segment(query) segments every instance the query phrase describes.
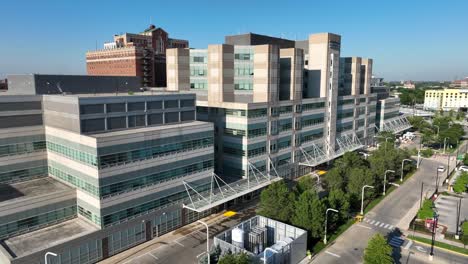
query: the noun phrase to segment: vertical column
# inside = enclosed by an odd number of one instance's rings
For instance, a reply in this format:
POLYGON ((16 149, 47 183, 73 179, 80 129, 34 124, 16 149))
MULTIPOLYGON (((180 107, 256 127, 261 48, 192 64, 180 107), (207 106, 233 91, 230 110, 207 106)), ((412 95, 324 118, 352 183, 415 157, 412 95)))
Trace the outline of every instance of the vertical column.
POLYGON ((361 87, 361 65, 362 59, 359 57, 352 57, 351 70, 352 79, 351 88, 351 95, 355 96, 360 94, 362 89, 365 87, 361 87))
POLYGON ((167 87, 167 91, 186 91, 190 90, 189 52, 189 49, 176 48, 172 49, 166 49, 166 54, 167 87))
POLYGON ((234 47, 231 45, 222 44, 220 45, 208 45, 208 104, 211 106, 216 106, 223 102, 234 102, 234 47))
POLYGON ((309 92, 312 96, 327 97, 326 114, 326 119, 325 134, 328 144, 327 148, 325 149, 326 153, 330 154, 335 150, 336 130, 337 108, 338 86, 339 66, 340 56, 341 36, 329 33, 321 33, 317 34, 313 34, 309 36, 309 61, 308 65, 309 75, 309 92))
POLYGON ((254 47, 254 75, 253 102, 263 102, 276 103, 279 99, 279 50, 278 46, 272 45, 258 45, 254 47))
POLYGON ((361 63, 364 68, 363 70, 364 76, 364 87, 362 87, 364 90, 364 94, 368 95, 371 93, 370 89, 370 85, 371 81, 372 73, 373 60, 368 58, 363 58, 361 63))

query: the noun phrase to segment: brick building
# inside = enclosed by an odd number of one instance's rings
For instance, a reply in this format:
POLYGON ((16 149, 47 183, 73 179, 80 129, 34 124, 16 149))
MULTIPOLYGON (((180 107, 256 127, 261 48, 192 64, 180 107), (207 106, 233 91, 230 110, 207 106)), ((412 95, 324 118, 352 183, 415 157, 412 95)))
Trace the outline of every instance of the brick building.
POLYGON ((161 87, 166 86, 166 48, 188 48, 189 44, 187 40, 182 40, 169 38, 169 34, 161 28, 151 25, 147 30, 137 34, 127 33, 119 35, 115 35, 112 42, 105 43, 103 49, 94 51, 90 51, 86 53, 87 70, 88 75, 132 76, 137 76, 142 77, 142 85, 146 87, 161 87))

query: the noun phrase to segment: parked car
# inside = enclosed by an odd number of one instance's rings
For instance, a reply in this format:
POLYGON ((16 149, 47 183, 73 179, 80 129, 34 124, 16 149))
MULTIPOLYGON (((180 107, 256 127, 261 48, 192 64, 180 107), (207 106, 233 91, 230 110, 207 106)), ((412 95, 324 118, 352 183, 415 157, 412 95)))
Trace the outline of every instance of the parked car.
POLYGON ((468 166, 463 165, 458 168, 459 171, 468 172, 468 166))
POLYGON ((445 171, 445 167, 443 165, 439 165, 437 169, 439 173, 440 172, 444 172, 445 171))

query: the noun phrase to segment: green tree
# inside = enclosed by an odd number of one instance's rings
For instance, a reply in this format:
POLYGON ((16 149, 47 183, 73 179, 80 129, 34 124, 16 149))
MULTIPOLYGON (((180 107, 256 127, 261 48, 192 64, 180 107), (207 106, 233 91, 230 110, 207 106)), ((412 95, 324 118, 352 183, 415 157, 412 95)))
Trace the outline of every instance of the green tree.
POLYGON ((331 190, 337 189, 344 190, 346 185, 346 180, 344 176, 344 174, 340 168, 338 168, 334 167, 328 171, 325 177, 325 181, 327 186, 331 190))
POLYGON ((312 178, 312 176, 308 175, 301 177, 298 181, 296 186, 296 190, 298 194, 299 195, 306 191, 315 191, 315 187, 317 182, 317 180, 312 178))
POLYGON ((468 178, 468 174, 467 172, 463 172, 457 179, 454 184, 453 187, 454 192, 459 193, 463 193, 467 191, 468 178))
POLYGON ((364 264, 390 264, 394 263, 392 256, 392 248, 381 234, 377 234, 371 238, 366 249, 364 253, 364 264))
POLYGON ((284 222, 289 222, 289 221, 294 209, 292 205, 293 205, 295 200, 295 196, 294 192, 290 191, 288 187, 284 181, 278 181, 268 186, 266 189, 261 192, 260 199, 260 206, 259 214, 264 216, 284 222))
POLYGON ((248 264, 253 263, 253 261, 251 257, 245 253, 244 252, 242 253, 233 254, 231 253, 226 254, 219 259, 218 264, 248 264))
POLYGON ((335 166, 340 168, 342 170, 346 170, 352 167, 367 167, 367 163, 365 159, 362 156, 355 152, 346 152, 343 156, 335 161, 335 166))
POLYGON ((324 213, 325 215, 326 206, 324 200, 319 199, 317 195, 312 192, 306 191, 300 195, 298 200, 296 201, 294 214, 291 221, 293 225, 306 229, 309 233, 311 237, 316 238, 320 237, 322 235, 323 231, 325 218, 324 213))
MULTIPOLYGON (((350 197, 350 201, 355 207, 359 205, 358 201, 359 202, 361 198, 361 193, 363 185, 376 185, 372 174, 370 170, 366 168, 351 168, 349 172, 349 180, 347 186, 347 191, 350 197)), ((365 197, 370 197, 374 193, 370 190, 365 191, 365 197)))
POLYGON ((339 210, 339 214, 333 214, 332 218, 331 218, 333 222, 342 222, 342 221, 347 219, 350 211, 350 206, 349 197, 346 193, 339 189, 333 189, 335 190, 331 190, 328 196, 328 201, 329 207, 339 210))
POLYGON ((463 161, 464 165, 468 165, 468 154, 467 152, 464 156, 464 157, 463 161))

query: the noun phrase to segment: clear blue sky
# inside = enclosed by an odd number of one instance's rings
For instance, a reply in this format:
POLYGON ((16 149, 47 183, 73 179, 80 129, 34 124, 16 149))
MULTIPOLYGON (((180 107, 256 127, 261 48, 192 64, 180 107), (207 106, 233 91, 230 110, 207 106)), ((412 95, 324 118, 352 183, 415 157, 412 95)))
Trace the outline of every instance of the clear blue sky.
POLYGON ((103 42, 111 40, 114 33, 139 32, 147 27, 151 19, 154 24, 165 29, 174 38, 189 39, 191 47, 204 48, 209 44, 223 43, 225 35, 250 32, 295 39, 306 39, 309 33, 330 32, 342 35, 342 56, 358 56, 374 58, 374 74, 389 80, 448 80, 468 76, 468 0, 437 1, 433 0, 351 1, 319 1, 315 0, 297 1, 262 1, 256 0, 214 1, 166 1, 150 0, 116 1, 98 0, 62 1, 5 0, 0 3, 0 78, 10 73, 41 73, 86 74, 85 52, 102 46, 103 42))

